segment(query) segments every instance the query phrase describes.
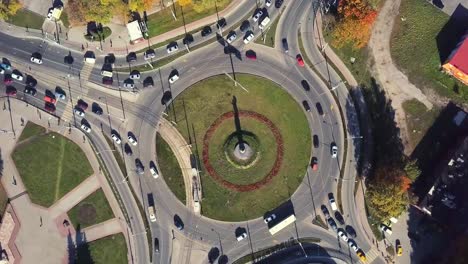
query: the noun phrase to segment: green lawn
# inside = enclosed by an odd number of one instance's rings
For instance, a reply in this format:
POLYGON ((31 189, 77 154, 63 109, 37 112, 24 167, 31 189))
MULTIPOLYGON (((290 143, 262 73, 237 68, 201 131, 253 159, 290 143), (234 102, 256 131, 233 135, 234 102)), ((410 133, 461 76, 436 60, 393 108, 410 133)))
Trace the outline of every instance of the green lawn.
POLYGON ((165 181, 169 188, 180 201, 185 205, 186 201, 186 195, 184 181, 181 169, 177 160, 174 154, 169 146, 158 133, 156 137, 157 162, 161 173, 165 181))
POLYGON ((102 189, 98 189, 98 190, 90 195, 80 202, 69 211, 68 210, 68 215, 74 227, 80 225, 80 228, 85 228, 89 226, 103 222, 110 219, 114 217, 112 210, 108 202, 102 189))
MULTIPOLYGON (((468 102, 468 86, 462 84, 452 77, 443 73, 439 70, 441 62, 439 56, 439 50, 435 39, 449 19, 449 16, 436 8, 426 1, 422 0, 404 0, 401 4, 399 14, 395 20, 396 22, 392 38, 391 47, 392 58, 397 65, 408 77, 410 81, 420 88, 426 88, 434 90, 438 94, 458 102, 468 102), (401 21, 402 17, 406 21, 401 21)), ((445 41, 453 41, 448 39, 445 41)))
POLYGON ((27 27, 33 29, 41 29, 44 21, 45 17, 35 13, 26 9, 20 9, 15 15, 9 18, 8 18, 7 22, 20 27, 27 27))
POLYGON ((275 42, 274 42, 276 30, 278 23, 280 19, 280 16, 277 16, 269 28, 265 31, 267 33, 264 33, 265 38, 265 42, 262 38, 262 36, 259 36, 255 41, 255 43, 262 44, 270 47, 274 47, 275 46, 275 42))
POLYGON ((55 202, 79 184, 85 179, 93 173, 92 168, 80 147, 68 139, 57 133, 50 133, 38 136, 30 141, 24 143, 17 146, 12 155, 14 162, 30 196, 32 202, 47 207, 51 206, 55 202))
MULTIPOLYGON (((177 1, 175 4, 175 13, 177 20, 174 19, 172 11, 173 11, 173 7, 171 6, 149 16, 147 23, 149 37, 156 36, 169 31, 184 26, 180 6, 177 1)), ((190 6, 188 6, 183 8, 185 23, 186 24, 196 21, 208 16, 216 13, 215 7, 207 9, 202 12, 198 13, 190 6)), ((218 11, 222 10, 229 4, 231 0, 221 0, 217 1, 218 7, 218 11)), ((214 24, 217 21, 213 21, 214 24)))
POLYGON ((429 128, 431 127, 441 111, 435 105, 433 109, 429 110, 422 103, 415 99, 403 102, 403 107, 406 114, 406 120, 408 127, 408 131, 410 140, 411 148, 414 149, 426 133, 429 128))
MULTIPOLYGON (((236 96, 238 109, 255 111, 269 118, 280 130, 284 143, 284 154, 282 166, 277 176, 266 186, 254 191, 240 193, 226 189, 212 179, 202 166, 201 180, 204 193, 202 205, 204 215, 211 218, 229 221, 236 221, 258 217, 288 199, 302 181, 309 163, 311 148, 311 142, 308 124, 301 106, 294 101, 285 91, 269 80, 246 74, 236 74, 237 80, 248 89, 248 93, 237 86, 226 76, 211 77, 196 84, 185 91, 175 99, 178 129, 185 138, 189 142, 182 103, 182 97, 185 101, 188 121, 192 124, 195 130, 195 138, 192 134, 193 149, 201 158, 203 140, 206 130, 221 114, 232 110, 232 97, 236 96)), ((248 122, 241 118, 241 125, 248 122)), ((170 119, 174 119, 172 111, 170 111, 170 119)))
POLYGON ((45 132, 46 130, 45 128, 32 122, 27 122, 19 138, 18 142, 20 142, 34 136, 39 135, 45 132))
POLYGON ((92 259, 92 263, 97 264, 110 264, 108 263, 117 264, 128 264, 127 251, 127 247, 124 235, 122 234, 116 234, 88 243, 89 252, 92 259))

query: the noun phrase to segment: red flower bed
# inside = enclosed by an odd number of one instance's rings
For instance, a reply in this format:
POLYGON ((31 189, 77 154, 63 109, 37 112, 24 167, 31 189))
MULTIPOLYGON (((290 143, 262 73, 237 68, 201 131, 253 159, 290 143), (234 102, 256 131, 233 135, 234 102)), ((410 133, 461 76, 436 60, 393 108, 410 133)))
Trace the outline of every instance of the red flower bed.
POLYGON ((250 118, 256 119, 269 127, 273 134, 277 143, 276 158, 273 168, 270 171, 263 179, 253 184, 243 185, 235 184, 227 181, 218 174, 212 166, 209 160, 209 156, 208 152, 209 148, 209 142, 213 134, 222 122, 228 119, 234 118, 234 112, 227 112, 220 116, 209 128, 204 136, 202 157, 204 165, 209 175, 214 179, 225 187, 240 192, 244 192, 256 190, 268 184, 279 171, 283 160, 284 148, 282 137, 280 132, 276 126, 266 117, 255 112, 249 111, 239 111, 239 117, 250 118))

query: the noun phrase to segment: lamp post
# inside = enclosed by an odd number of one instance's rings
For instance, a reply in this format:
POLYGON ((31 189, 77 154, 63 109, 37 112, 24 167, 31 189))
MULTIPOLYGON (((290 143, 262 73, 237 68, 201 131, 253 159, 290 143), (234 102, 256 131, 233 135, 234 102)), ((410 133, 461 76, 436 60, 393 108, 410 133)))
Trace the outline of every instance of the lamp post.
POLYGON ((121 102, 122 109, 124 121, 126 119, 125 114, 124 106, 122 96, 120 83, 119 78, 118 72, 116 72, 117 80, 118 84, 119 94, 121 102))

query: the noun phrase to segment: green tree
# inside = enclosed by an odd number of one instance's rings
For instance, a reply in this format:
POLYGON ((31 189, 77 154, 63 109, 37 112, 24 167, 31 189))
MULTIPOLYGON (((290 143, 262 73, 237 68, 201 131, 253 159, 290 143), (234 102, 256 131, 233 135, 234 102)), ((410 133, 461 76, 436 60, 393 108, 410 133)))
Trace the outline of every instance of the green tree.
POLYGON ((404 169, 408 178, 410 178, 413 182, 420 176, 421 172, 421 171, 418 165, 417 164, 417 160, 411 160, 407 162, 404 169))
POLYGON ((21 9, 22 5, 21 4, 18 0, 4 0, 2 1, 0 0, 0 19, 5 20, 12 16, 16 14, 19 9, 21 9))

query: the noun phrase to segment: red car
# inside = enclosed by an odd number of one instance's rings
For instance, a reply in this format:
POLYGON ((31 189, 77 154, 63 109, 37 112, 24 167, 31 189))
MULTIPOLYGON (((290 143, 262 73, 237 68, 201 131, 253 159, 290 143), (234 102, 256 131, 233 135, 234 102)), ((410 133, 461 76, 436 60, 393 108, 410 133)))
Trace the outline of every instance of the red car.
POLYGON ((247 51, 246 52, 246 57, 252 60, 256 60, 257 56, 256 58, 256 54, 253 50, 249 50, 247 51))
POLYGON ((6 87, 6 94, 9 96, 15 96, 17 95, 17 91, 15 87, 11 86, 7 86, 9 87, 6 87))
POLYGON ((312 157, 311 166, 314 171, 316 171, 318 168, 318 159, 316 157, 312 157))
POLYGON ((302 56, 299 54, 296 56, 297 61, 299 66, 303 67, 305 66, 302 56))
POLYGON ((54 104, 56 103, 56 99, 50 96, 46 95, 44 98, 44 100, 46 103, 47 105, 47 103, 54 104))
POLYGON ((51 112, 49 113, 54 113, 56 109, 55 105, 51 103, 47 102, 46 102, 44 107, 46 111, 51 112))
POLYGON ((12 83, 13 81, 11 77, 11 76, 6 75, 4 78, 4 84, 8 85, 12 83))

